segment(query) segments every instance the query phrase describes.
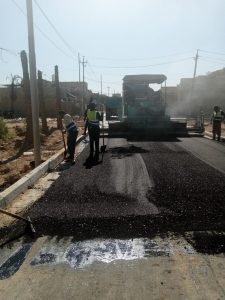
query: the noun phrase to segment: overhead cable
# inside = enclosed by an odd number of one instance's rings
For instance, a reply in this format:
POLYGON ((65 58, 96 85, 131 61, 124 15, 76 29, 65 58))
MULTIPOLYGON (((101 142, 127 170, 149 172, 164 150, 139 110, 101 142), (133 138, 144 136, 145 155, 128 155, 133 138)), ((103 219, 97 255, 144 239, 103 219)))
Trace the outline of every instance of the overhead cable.
MULTIPOLYGON (((62 49, 52 40, 48 37, 48 35, 43 32, 38 25, 34 23, 35 26, 42 35, 50 42, 62 53, 69 58, 74 59, 74 58, 69 55, 62 49)), ((12 0, 12 1, 23 14, 26 18, 27 16, 27 15, 21 7, 17 4, 15 0, 12 0)))
POLYGON ((47 15, 37 2, 36 0, 34 0, 34 1, 36 5, 39 9, 50 25, 58 36, 64 43, 70 51, 74 54, 74 53, 78 54, 78 52, 72 48, 69 44, 63 37, 51 21, 47 15))
POLYGON ((1 52, 2 51, 5 51, 17 57, 18 55, 19 54, 11 50, 4 48, 0 47, 1 52))
POLYGON ((199 49, 199 51, 212 54, 220 55, 225 56, 225 53, 221 53, 217 52, 209 51, 199 49))
POLYGON ((134 66, 103 66, 93 65, 94 67, 99 68, 109 68, 113 69, 118 68, 122 69, 133 68, 148 68, 148 67, 164 65, 176 63, 188 60, 193 59, 193 57, 189 57, 184 59, 173 61, 161 63, 158 63, 146 65, 134 66))
POLYGON ((224 63, 214 60, 210 60, 205 58, 202 58, 203 61, 208 62, 215 63, 213 64, 220 65, 225 65, 225 61, 224 63))
POLYGON ((216 60, 222 62, 224 62, 225 64, 225 59, 221 59, 216 57, 204 56, 205 55, 201 56, 203 55, 199 56, 199 58, 204 58, 216 60))
POLYGON ((193 53, 193 51, 185 51, 187 52, 182 52, 176 53, 165 55, 160 56, 156 56, 144 58, 108 58, 96 57, 92 57, 92 59, 102 60, 115 61, 141 61, 145 60, 146 62, 146 60, 157 59, 165 58, 175 56, 183 55, 189 53, 193 53))

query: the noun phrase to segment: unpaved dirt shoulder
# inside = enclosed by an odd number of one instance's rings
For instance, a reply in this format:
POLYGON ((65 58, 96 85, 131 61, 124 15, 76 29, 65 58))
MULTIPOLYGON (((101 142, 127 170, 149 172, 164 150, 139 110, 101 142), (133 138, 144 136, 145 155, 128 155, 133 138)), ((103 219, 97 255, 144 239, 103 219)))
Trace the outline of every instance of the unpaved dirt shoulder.
MULTIPOLYGON (((8 137, 4 140, 0 140, 0 192, 1 192, 21 178, 35 167, 32 163, 34 160, 33 149, 26 149, 27 154, 23 152, 18 156, 18 152, 19 152, 23 144, 25 136, 26 126, 24 119, 18 119, 14 120, 5 120, 9 133, 8 137), (28 155, 30 151, 31 155, 28 155)), ((48 126, 50 134, 46 135, 41 134, 41 158, 43 162, 48 159, 55 154, 64 147, 62 139, 62 135, 61 131, 56 129, 56 119, 48 119, 48 126)), ((83 134, 83 120, 76 119, 79 130, 79 135, 83 134)))

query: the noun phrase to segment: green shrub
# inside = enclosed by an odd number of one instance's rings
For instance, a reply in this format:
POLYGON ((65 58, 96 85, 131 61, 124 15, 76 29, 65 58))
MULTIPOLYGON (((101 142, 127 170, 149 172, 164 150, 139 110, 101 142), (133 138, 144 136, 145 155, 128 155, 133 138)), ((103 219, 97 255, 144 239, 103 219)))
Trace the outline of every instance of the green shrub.
POLYGON ((7 128, 5 123, 3 119, 4 118, 0 118, 0 139, 4 139, 8 134, 8 128, 7 128))

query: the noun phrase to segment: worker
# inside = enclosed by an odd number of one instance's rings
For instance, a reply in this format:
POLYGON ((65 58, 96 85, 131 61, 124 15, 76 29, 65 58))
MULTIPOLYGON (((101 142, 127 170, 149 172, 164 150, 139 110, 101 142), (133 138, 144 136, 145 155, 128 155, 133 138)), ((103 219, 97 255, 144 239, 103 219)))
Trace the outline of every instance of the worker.
POLYGON ((78 130, 75 122, 73 118, 68 114, 64 111, 63 110, 59 112, 60 119, 61 118, 63 121, 64 128, 63 133, 66 132, 67 132, 67 146, 68 156, 66 156, 66 160, 65 161, 69 162, 74 163, 74 157, 75 151, 76 141, 78 134, 78 130))
POLYGON ((89 135, 90 143, 90 154, 88 158, 88 160, 98 162, 99 156, 99 146, 100 130, 99 121, 102 121, 102 115, 97 111, 96 110, 96 106, 95 102, 92 101, 92 103, 90 103, 90 107, 87 112, 87 122, 89 135), (95 147, 95 155, 94 152, 94 145, 95 147))
POLYGON ((219 106, 214 106, 214 109, 213 114, 211 120, 212 125, 213 139, 214 141, 216 138, 217 135, 217 140, 220 141, 221 135, 221 124, 225 116, 225 113, 221 110, 219 106))
POLYGON ((87 112, 89 108, 90 110, 90 104, 94 101, 92 97, 91 97, 89 101, 89 104, 88 104, 84 114, 84 119, 85 125, 83 135, 86 135, 87 127, 88 127, 87 116, 87 112))

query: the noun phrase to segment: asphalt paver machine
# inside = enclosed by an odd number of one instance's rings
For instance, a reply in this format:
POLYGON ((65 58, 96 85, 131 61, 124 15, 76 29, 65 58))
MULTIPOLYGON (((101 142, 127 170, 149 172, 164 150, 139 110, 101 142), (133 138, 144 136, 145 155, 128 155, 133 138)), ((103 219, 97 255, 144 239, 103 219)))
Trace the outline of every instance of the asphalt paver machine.
POLYGON ((166 76, 162 74, 150 75, 147 74, 143 75, 126 75, 123 79, 122 115, 121 121, 109 124, 109 134, 114 135, 134 135, 134 134, 151 136, 152 135, 182 135, 187 134, 187 127, 186 120, 172 120, 166 113, 166 76), (156 92, 151 88, 151 84, 165 85, 164 93, 160 87, 156 92))

